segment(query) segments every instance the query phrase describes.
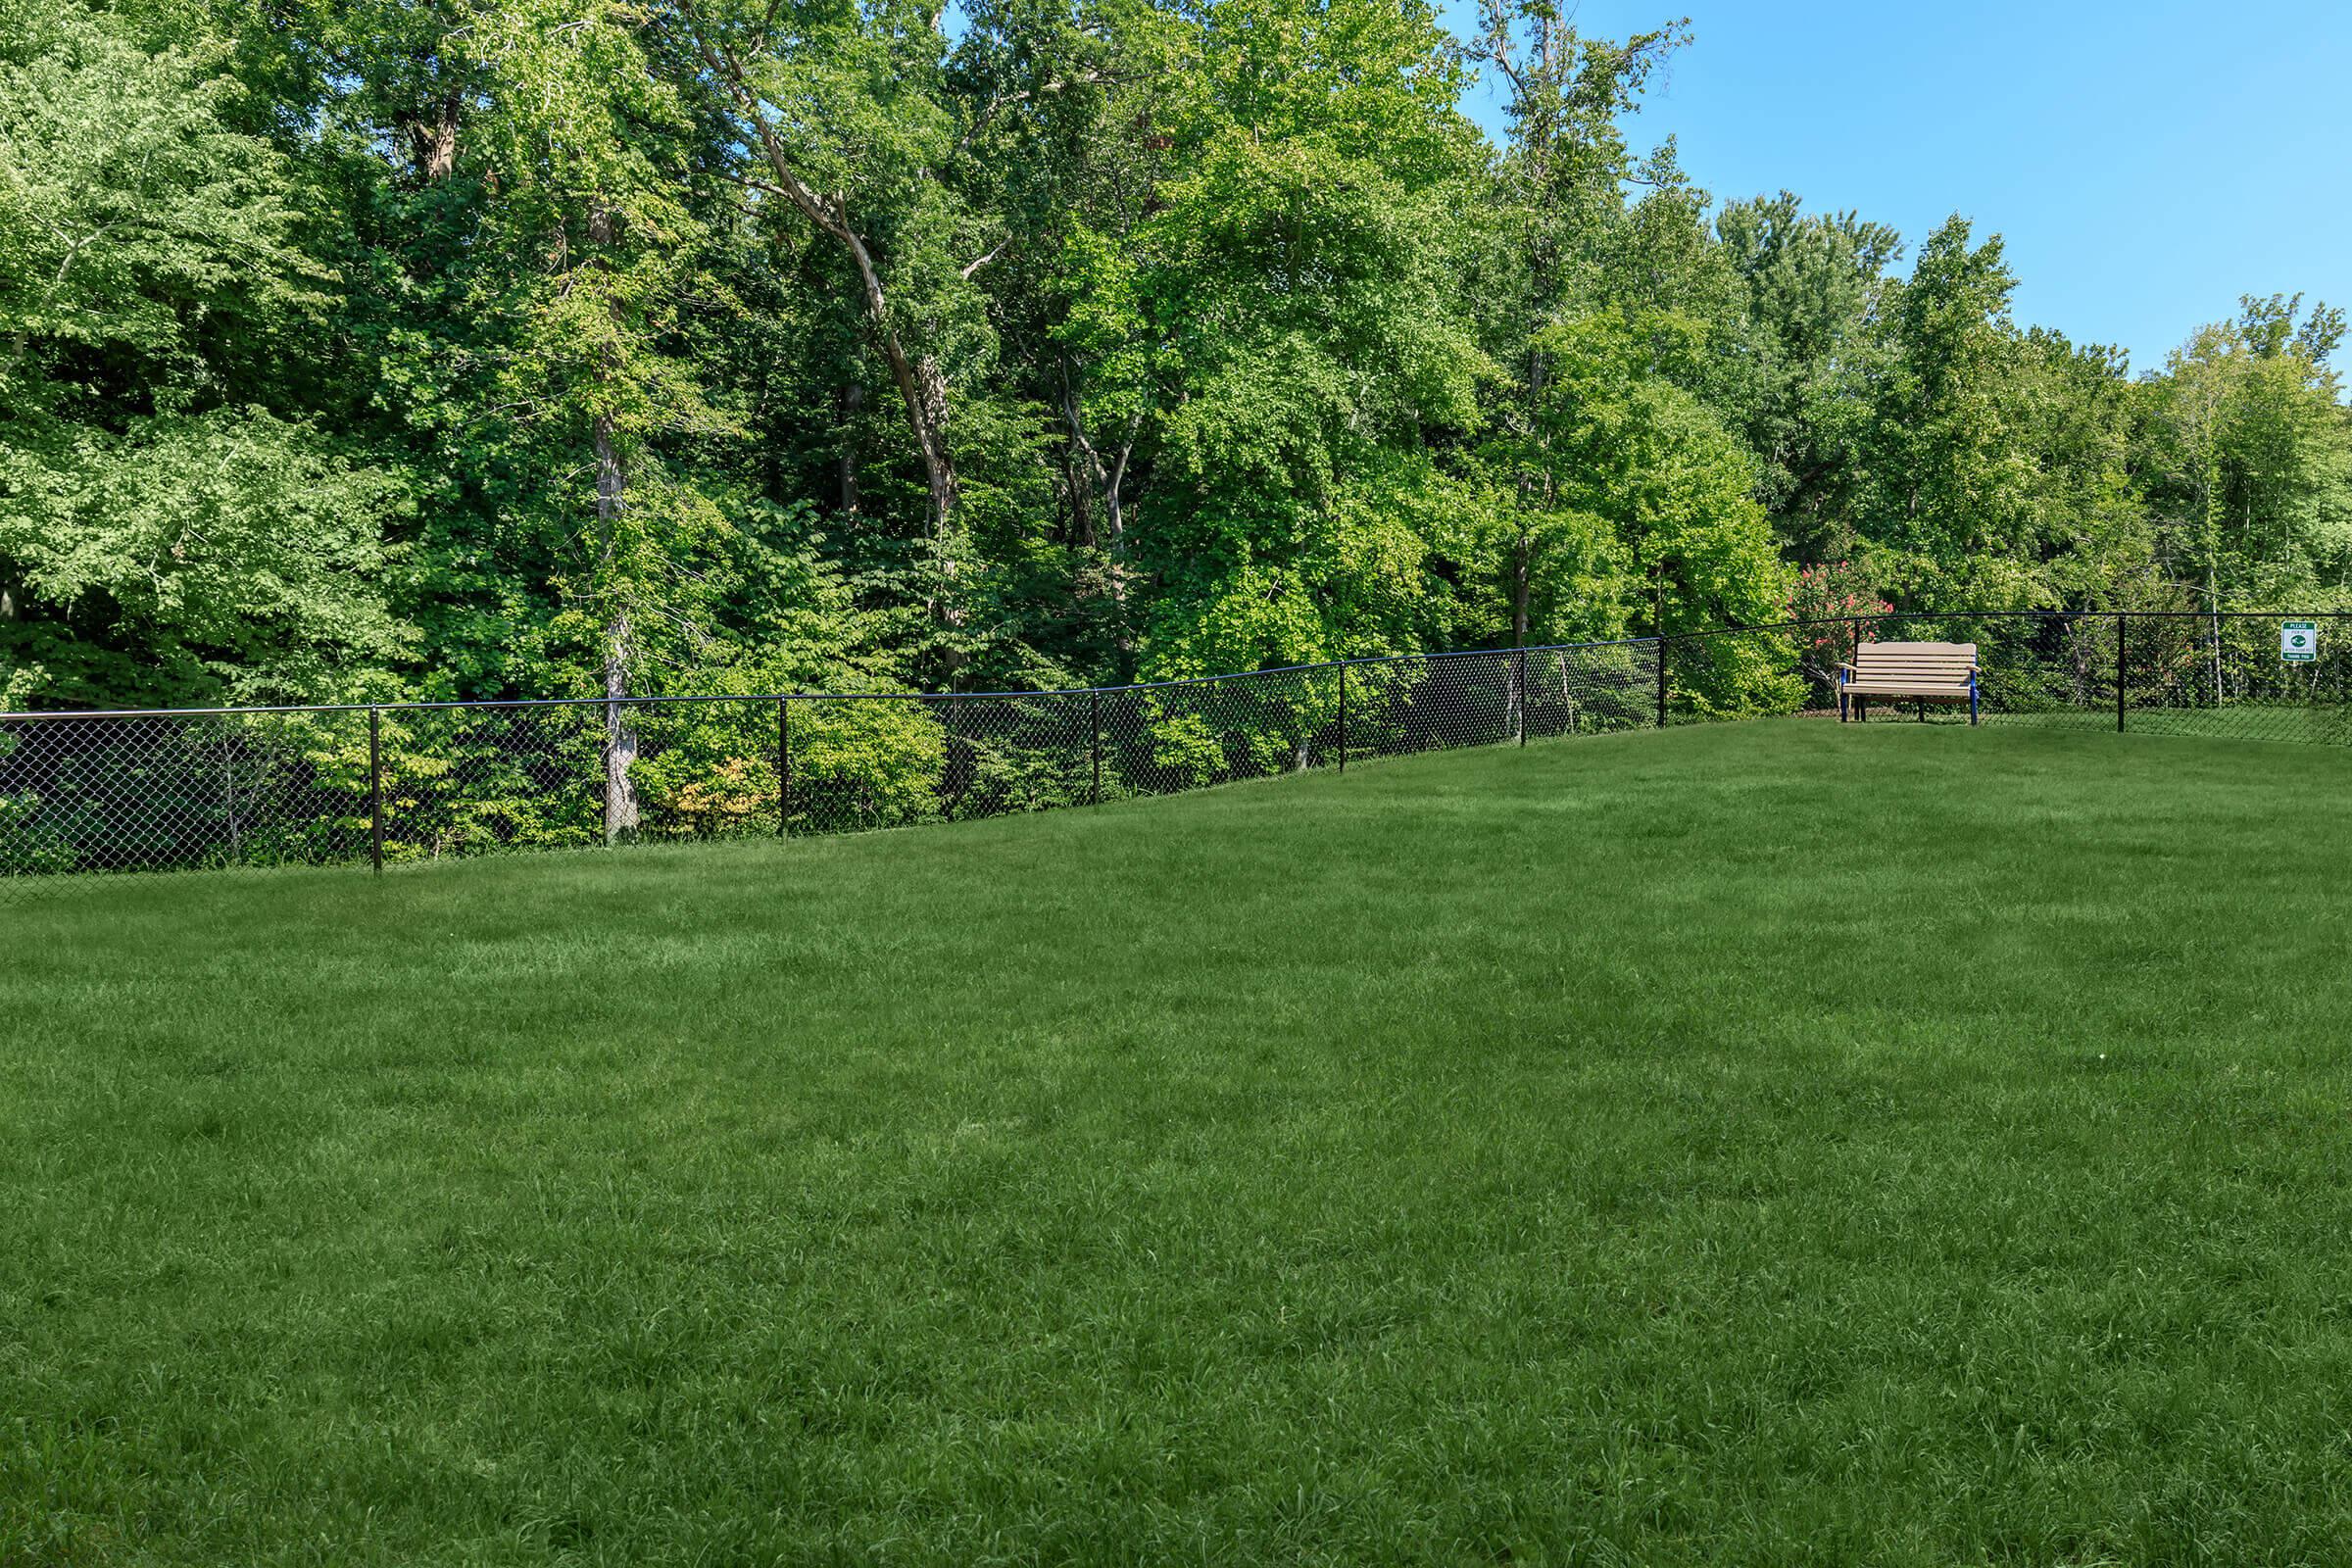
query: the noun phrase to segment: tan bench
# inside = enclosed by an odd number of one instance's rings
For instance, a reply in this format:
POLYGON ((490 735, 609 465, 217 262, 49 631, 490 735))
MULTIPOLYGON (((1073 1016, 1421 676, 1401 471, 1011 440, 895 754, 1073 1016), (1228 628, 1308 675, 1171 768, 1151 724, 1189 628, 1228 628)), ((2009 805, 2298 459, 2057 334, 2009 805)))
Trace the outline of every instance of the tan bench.
POLYGON ((1972 725, 1979 721, 1978 649, 1974 643, 1884 642, 1859 645, 1853 662, 1838 664, 1838 708, 1841 723, 1850 715, 1857 722, 1866 720, 1868 699, 1873 696, 1920 701, 1923 720, 1927 702, 1967 702, 1972 725))

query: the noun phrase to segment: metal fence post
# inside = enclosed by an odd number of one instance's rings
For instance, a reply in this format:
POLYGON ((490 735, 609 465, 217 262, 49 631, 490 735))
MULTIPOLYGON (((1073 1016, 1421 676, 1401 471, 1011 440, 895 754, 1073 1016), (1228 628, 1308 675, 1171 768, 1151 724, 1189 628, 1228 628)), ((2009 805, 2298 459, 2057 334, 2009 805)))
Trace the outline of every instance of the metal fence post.
POLYGON ((1517 736, 1519 745, 1524 748, 1527 738, 1527 710, 1529 695, 1526 673, 1526 649, 1522 647, 1514 651, 1513 678, 1516 694, 1517 736))
POLYGON ((961 798, 961 791, 957 787, 957 742, 960 737, 961 699, 955 692, 943 695, 945 739, 940 779, 941 815, 945 820, 955 820, 955 809, 961 798))
POLYGON ((2116 720, 2118 733, 2124 733, 2126 726, 2126 672, 2127 668, 2126 652, 2128 629, 2128 613, 2119 612, 2117 617, 2118 640, 2116 673, 2116 720))
POLYGON ((789 837, 791 757, 789 726, 789 698, 780 695, 776 698, 779 782, 779 808, 777 831, 779 837, 789 837))
POLYGON ((1338 720, 1339 771, 1344 774, 1348 750, 1347 663, 1344 659, 1338 662, 1339 692, 1338 720))
POLYGON ((1667 641, 1662 631, 1656 642, 1655 727, 1665 727, 1667 720, 1668 674, 1667 669, 1667 641))
POLYGON ((1100 715, 1100 689, 1090 689, 1090 710, 1092 783, 1091 805, 1099 807, 1102 799, 1102 729, 1100 715))
POLYGON ((383 811, 380 744, 380 710, 371 705, 368 710, 370 822, 371 869, 379 875, 383 867, 383 811))

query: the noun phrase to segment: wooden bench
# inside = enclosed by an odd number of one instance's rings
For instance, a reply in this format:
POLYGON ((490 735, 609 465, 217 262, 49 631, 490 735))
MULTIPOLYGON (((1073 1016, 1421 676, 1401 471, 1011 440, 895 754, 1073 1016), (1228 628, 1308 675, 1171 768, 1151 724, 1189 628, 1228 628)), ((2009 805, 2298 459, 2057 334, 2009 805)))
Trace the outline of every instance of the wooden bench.
POLYGON ((1841 723, 1850 715, 1857 722, 1866 720, 1868 699, 1874 696, 1919 701, 1924 721, 1926 702, 1967 702, 1972 725, 1979 719, 1977 646, 1972 643, 1886 642, 1860 644, 1853 662, 1838 664, 1838 708, 1841 723))

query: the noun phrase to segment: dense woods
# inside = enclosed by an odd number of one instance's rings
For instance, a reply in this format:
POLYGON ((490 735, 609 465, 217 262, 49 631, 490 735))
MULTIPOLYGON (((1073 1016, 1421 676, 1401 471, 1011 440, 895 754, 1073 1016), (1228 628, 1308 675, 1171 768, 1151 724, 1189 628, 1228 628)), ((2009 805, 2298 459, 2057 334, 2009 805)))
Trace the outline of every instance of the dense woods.
POLYGON ((0 707, 780 690, 990 689, 1188 674, 1380 653, 1648 633, 1850 607, 2352 608, 2352 427, 2330 364, 2345 318, 2296 298, 2247 298, 2149 368, 2014 318, 2001 241, 1958 218, 1911 238, 1857 214, 1695 189, 1666 144, 1637 160, 1622 127, 1687 30, 1583 37, 1542 0, 1488 0, 1475 37, 1450 36, 1415 0, 968 0, 954 14, 905 0, 503 0, 0 1, 0 707), (1461 109, 1474 75, 1508 94, 1508 137, 1490 141, 1461 109))

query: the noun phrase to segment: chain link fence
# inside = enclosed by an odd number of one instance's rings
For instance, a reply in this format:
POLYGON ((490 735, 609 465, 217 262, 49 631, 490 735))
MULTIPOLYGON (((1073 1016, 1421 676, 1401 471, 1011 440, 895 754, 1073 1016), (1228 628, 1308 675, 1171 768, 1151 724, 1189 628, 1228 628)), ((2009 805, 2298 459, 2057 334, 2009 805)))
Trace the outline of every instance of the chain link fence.
MULTIPOLYGON (((304 864, 380 865, 532 848, 858 832, 1101 803, 1426 752, 1770 715, 1836 713, 1837 666, 1867 641, 1949 641, 1979 646, 1983 722, 2352 745, 2352 616, 2086 612, 1895 613, 1558 647, 1362 660, 1138 686, 1031 693, 782 695, 0 716, 0 888, 58 873, 304 864), (2309 660, 2284 659, 2280 628, 2292 619, 2317 625, 2309 660)), ((1967 710, 1888 705, 1881 716, 1967 724, 1967 710)))

